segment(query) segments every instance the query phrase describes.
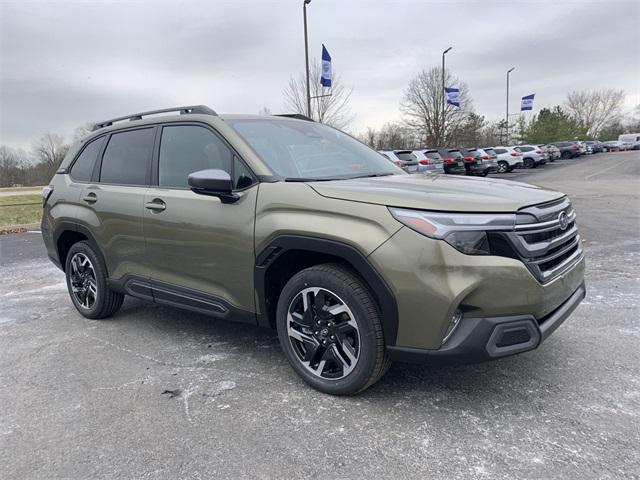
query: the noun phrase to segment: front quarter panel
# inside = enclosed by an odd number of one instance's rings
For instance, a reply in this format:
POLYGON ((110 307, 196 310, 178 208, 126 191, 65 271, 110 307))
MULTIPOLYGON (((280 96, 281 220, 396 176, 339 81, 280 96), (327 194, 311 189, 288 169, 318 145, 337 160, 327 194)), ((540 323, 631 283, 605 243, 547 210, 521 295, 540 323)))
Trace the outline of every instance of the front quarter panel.
POLYGON ((366 257, 402 227, 392 217, 385 206, 323 197, 315 192, 310 186, 304 183, 261 183, 256 212, 255 241, 257 255, 274 238, 283 235, 299 235, 332 240, 352 246, 366 257))

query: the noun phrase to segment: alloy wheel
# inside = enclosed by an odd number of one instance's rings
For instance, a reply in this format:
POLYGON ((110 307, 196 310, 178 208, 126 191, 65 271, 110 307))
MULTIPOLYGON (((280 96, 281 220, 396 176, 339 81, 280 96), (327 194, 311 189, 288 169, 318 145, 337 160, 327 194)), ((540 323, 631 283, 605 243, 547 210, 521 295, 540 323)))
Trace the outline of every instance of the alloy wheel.
POLYGON ((287 334, 295 355, 306 370, 318 377, 329 380, 337 380, 345 377, 351 373, 357 364, 360 353, 360 333, 354 315, 345 302, 336 294, 326 289, 317 287, 310 287, 302 290, 292 299, 287 312, 287 334))
POLYGON ((70 262, 71 271, 69 273, 72 293, 78 305, 87 310, 92 308, 98 297, 98 291, 96 275, 94 267, 88 256, 79 252, 74 254, 70 262))

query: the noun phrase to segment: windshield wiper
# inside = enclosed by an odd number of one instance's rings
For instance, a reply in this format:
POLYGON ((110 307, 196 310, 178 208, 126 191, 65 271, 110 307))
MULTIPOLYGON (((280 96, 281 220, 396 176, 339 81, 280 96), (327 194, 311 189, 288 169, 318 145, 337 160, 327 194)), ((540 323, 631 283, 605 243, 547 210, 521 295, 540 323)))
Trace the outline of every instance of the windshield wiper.
POLYGON ((394 175, 394 173, 378 173, 374 174, 367 174, 365 175, 348 177, 347 179, 369 178, 376 177, 381 177, 394 175))
POLYGON ((333 178, 329 177, 319 178, 315 178, 293 177, 287 177, 283 180, 286 182, 310 182, 327 181, 338 180, 341 178, 333 178))

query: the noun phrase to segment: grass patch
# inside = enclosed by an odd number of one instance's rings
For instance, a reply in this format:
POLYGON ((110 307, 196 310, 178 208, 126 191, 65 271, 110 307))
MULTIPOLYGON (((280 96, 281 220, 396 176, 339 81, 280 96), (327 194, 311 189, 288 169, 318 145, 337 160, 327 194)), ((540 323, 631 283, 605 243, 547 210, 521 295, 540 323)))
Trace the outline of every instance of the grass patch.
POLYGON ((41 221, 42 211, 41 195, 13 195, 9 196, 0 196, 0 226, 4 227, 8 226, 25 224, 38 223, 41 221), (17 204, 30 204, 28 205, 15 205, 17 204))

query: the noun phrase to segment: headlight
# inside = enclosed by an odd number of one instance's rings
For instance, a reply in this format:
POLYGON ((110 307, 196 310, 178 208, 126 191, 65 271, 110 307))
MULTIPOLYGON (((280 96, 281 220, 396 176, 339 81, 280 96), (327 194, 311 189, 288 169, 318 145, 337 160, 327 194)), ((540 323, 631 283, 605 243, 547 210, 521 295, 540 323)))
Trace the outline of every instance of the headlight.
POLYGON ((467 214, 432 212, 394 208, 389 208, 392 215, 400 222, 419 233, 434 239, 442 239, 463 253, 475 255, 490 255, 490 246, 486 231, 509 231, 514 229, 516 220, 515 214, 467 214))

